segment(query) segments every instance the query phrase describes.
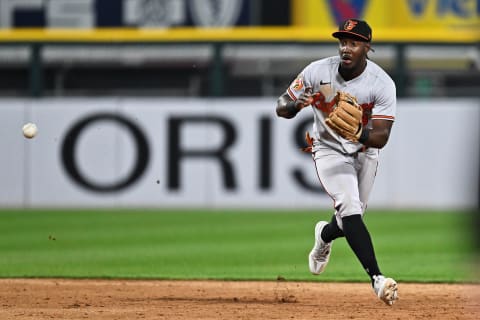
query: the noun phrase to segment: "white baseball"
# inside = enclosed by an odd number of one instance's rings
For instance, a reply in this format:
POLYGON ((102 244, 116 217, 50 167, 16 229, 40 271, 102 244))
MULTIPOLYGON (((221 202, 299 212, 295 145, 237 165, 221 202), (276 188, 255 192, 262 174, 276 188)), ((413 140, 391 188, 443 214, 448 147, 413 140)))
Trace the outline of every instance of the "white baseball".
POLYGON ((24 125, 22 129, 23 130, 23 134, 26 138, 30 139, 36 136, 38 130, 36 125, 33 123, 28 123, 24 125))

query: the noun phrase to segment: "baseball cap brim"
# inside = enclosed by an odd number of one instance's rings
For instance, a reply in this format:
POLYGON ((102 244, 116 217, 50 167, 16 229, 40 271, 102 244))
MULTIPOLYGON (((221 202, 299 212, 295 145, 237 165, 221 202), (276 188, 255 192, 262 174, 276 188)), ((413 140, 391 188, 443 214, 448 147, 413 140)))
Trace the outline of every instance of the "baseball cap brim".
POLYGON ((363 35, 353 32, 349 31, 345 31, 343 30, 341 31, 337 31, 332 34, 332 36, 339 39, 342 38, 354 38, 363 41, 370 42, 370 39, 369 39, 363 35))

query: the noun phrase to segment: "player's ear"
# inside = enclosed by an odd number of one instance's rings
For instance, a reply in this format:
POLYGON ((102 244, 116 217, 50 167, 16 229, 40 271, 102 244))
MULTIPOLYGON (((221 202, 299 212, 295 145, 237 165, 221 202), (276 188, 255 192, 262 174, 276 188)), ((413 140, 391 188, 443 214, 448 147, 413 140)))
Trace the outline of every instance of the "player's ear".
POLYGON ((365 43, 365 51, 366 55, 371 49, 371 47, 370 43, 366 42, 365 43))

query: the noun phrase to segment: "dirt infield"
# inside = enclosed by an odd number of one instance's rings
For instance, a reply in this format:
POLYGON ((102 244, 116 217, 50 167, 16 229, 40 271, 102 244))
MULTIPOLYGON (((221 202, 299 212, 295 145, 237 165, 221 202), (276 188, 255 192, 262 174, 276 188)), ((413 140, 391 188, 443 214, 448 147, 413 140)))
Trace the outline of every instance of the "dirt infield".
POLYGON ((372 319, 480 319, 480 285, 410 284, 399 284, 399 292, 400 300, 392 307, 388 307, 375 297, 370 287, 364 283, 315 283, 280 281, 264 282, 184 281, 83 280, 44 279, 2 279, 0 283, 0 319, 201 319, 372 319))

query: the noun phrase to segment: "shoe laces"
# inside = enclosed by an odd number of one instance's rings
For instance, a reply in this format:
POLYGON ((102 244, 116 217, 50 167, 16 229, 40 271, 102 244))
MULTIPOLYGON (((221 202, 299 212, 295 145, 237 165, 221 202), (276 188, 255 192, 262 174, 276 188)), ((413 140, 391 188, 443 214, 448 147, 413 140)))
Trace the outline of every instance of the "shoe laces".
POLYGON ((330 243, 327 243, 323 242, 323 243, 315 252, 315 258, 320 258, 324 257, 329 254, 330 248, 330 243))

